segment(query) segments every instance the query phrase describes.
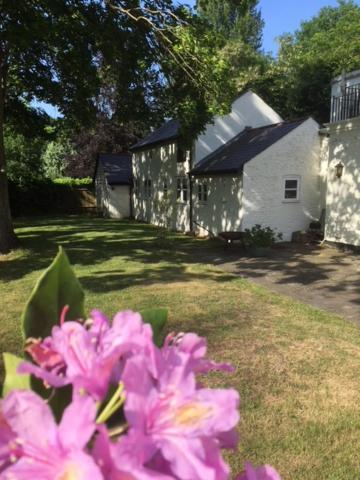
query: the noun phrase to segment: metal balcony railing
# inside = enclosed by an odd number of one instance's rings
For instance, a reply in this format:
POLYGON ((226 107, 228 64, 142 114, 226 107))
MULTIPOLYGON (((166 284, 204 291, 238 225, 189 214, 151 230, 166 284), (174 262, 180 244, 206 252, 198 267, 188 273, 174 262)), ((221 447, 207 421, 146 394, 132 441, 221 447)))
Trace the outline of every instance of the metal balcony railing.
POLYGON ((360 117, 360 84, 357 84, 350 87, 346 87, 343 95, 336 97, 332 97, 331 104, 331 118, 330 120, 332 123, 357 117, 360 117))

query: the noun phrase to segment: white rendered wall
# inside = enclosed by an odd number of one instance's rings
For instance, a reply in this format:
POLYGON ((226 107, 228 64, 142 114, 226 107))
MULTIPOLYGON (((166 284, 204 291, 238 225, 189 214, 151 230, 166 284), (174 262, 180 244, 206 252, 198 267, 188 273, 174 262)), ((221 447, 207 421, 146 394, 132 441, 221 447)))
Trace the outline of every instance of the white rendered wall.
POLYGON ((108 185, 101 165, 99 164, 95 180, 97 208, 98 212, 104 216, 119 219, 129 218, 131 213, 130 204, 130 186, 110 186, 108 185))
POLYGON ((134 183, 137 179, 140 183, 140 190, 139 195, 135 195, 135 187, 133 196, 134 214, 134 218, 153 224, 184 232, 190 230, 190 192, 188 174, 190 166, 188 160, 182 163, 177 163, 177 144, 173 142, 154 148, 137 152, 133 154, 133 173, 134 183), (186 179, 188 187, 188 197, 187 202, 178 201, 176 196, 177 180, 178 177, 186 179), (151 194, 151 198, 145 198, 144 181, 149 178, 152 183, 151 194), (164 183, 167 182, 168 192, 167 199, 164 198, 164 183))
POLYGON ((240 176, 236 177, 226 176, 207 178, 197 177, 194 181, 193 195, 194 215, 194 230, 201 236, 207 236, 210 234, 217 235, 223 231, 239 231, 241 226, 242 216, 242 179, 240 176), (202 202, 198 200, 198 184, 206 182, 208 190, 208 199, 206 203, 202 202))
POLYGON ((321 184, 320 173, 320 141, 318 131, 318 125, 313 119, 309 119, 302 124, 282 139, 260 154, 245 165, 243 175, 243 214, 242 229, 250 228, 256 224, 270 227, 283 234, 283 240, 290 241, 293 232, 307 229, 311 221, 319 219, 321 214, 320 195, 321 184), (300 180, 300 195, 299 200, 291 203, 284 201, 284 179, 289 176, 298 176, 300 180))
POLYGON ((326 204, 326 218, 325 239, 329 241, 337 242, 351 245, 360 246, 360 118, 356 118, 344 122, 340 122, 329 125, 329 157, 326 204), (335 167, 340 161, 344 166, 343 174, 340 179, 336 177, 335 171, 335 167))
POLYGON ((254 128, 281 122, 282 118, 255 93, 249 91, 240 97, 233 103, 231 113, 222 117, 215 117, 214 123, 207 126, 205 132, 199 136, 195 143, 195 152, 194 165, 237 135, 247 126, 254 128))

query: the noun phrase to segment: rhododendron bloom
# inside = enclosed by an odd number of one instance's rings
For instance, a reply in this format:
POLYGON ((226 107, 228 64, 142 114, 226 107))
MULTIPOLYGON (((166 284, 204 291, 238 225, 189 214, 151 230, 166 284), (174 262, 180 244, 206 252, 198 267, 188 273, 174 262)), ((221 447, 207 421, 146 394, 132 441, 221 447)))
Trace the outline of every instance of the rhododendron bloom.
MULTIPOLYGON (((8 426, 17 435, 8 445, 8 453, 11 464, 0 475, 1 480, 15 479, 20 480, 52 480, 57 479, 68 480, 72 479, 81 480, 102 480, 103 476, 95 462, 86 450, 86 445, 92 436, 95 429, 95 416, 96 410, 94 402, 90 397, 74 401, 65 411, 59 425, 56 424, 52 413, 49 407, 41 398, 31 391, 13 391, 2 401, 1 409, 8 426)), ((0 428, 0 437, 2 438, 4 432, 0 428)))
POLYGON ((234 368, 230 364, 224 363, 217 363, 211 360, 205 358, 207 351, 207 346, 206 339, 199 336, 193 333, 188 333, 184 334, 171 334, 166 337, 162 351, 163 358, 166 362, 167 357, 172 349, 178 349, 178 351, 189 354, 190 358, 190 368, 196 373, 206 373, 210 371, 217 370, 230 372, 234 372, 234 368))
POLYGON ((228 478, 228 468, 220 456, 220 436, 233 430, 239 419, 238 408, 239 398, 235 390, 197 389, 195 375, 191 368, 192 356, 174 349, 166 355, 166 361, 159 368, 156 380, 151 374, 147 366, 146 358, 139 356, 132 357, 127 363, 122 377, 125 387, 126 394, 125 413, 129 426, 152 443, 153 447, 161 452, 162 457, 168 462, 175 476, 182 479, 197 480, 219 480, 228 478))
POLYGON ((152 479, 165 480, 172 480, 174 477, 165 473, 158 469, 153 469, 145 465, 154 453, 154 449, 151 444, 147 442, 146 438, 140 437, 134 432, 121 437, 115 442, 111 441, 105 428, 99 427, 99 434, 96 439, 93 451, 94 458, 101 469, 103 475, 106 480, 148 480, 152 479))
POLYGON ((120 375, 122 364, 118 362, 122 358, 126 358, 133 353, 137 353, 142 351, 151 357, 153 347, 151 326, 143 324, 140 314, 129 311, 120 312, 114 318, 112 327, 107 319, 100 311, 93 311, 89 328, 78 322, 69 321, 53 328, 51 337, 46 338, 43 342, 31 345, 28 349, 37 365, 27 362, 22 363, 17 371, 21 373, 30 373, 42 379, 48 384, 55 387, 60 387, 71 383, 74 388, 74 396, 85 391, 100 400, 106 396, 111 378, 116 383, 120 375))
POLYGON ((253 465, 249 463, 245 463, 245 470, 243 473, 236 477, 236 480, 281 480, 280 475, 276 472, 274 468, 268 465, 261 466, 257 468, 253 467, 253 465))

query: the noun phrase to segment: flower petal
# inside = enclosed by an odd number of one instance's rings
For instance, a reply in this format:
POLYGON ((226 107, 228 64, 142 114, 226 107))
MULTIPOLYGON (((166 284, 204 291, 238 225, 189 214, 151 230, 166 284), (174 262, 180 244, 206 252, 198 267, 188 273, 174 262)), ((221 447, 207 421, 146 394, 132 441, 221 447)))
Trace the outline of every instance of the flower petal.
POLYGON ((58 428, 59 441, 65 449, 82 449, 87 444, 95 430, 96 406, 94 400, 90 397, 78 397, 68 406, 64 412, 61 422, 58 428))

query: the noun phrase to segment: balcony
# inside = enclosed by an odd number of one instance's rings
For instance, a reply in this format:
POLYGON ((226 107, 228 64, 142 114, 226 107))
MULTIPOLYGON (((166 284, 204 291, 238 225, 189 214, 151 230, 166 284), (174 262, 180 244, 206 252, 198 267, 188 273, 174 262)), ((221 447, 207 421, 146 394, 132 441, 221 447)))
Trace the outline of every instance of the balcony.
POLYGON ((350 119, 356 117, 360 117, 360 83, 350 86, 343 88, 343 94, 339 96, 333 96, 331 102, 331 115, 330 122, 332 123, 350 119))

